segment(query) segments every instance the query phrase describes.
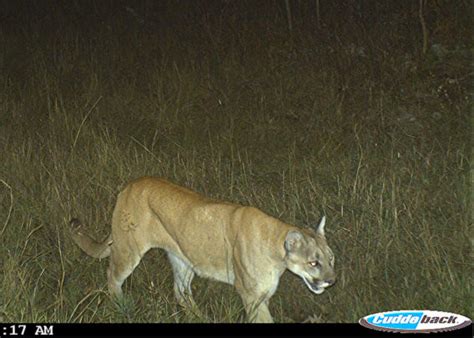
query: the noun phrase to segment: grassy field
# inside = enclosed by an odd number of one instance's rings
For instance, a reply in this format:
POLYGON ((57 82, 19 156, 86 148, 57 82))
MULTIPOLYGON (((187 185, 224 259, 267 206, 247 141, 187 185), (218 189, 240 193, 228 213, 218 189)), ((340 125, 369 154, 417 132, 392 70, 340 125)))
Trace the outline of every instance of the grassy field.
POLYGON ((287 222, 303 226, 317 223, 322 215, 328 216, 327 237, 336 256, 337 284, 319 297, 311 293, 299 278, 286 271, 270 306, 277 322, 353 322, 372 312, 402 309, 426 309, 450 311, 473 317, 472 193, 469 188, 474 176, 471 165, 472 106, 471 27, 467 2, 444 2, 442 21, 435 6, 426 15, 433 34, 432 48, 421 56, 422 37, 416 12, 383 13, 375 20, 338 19, 336 5, 327 3, 319 26, 295 7, 293 33, 288 33, 283 1, 249 8, 249 2, 216 2, 208 8, 188 2, 93 2, 88 6, 72 0, 69 6, 43 7, 41 2, 22 3, 4 2, 0 39, 0 275, 0 322, 238 322, 244 319, 240 298, 231 286, 198 278, 192 283, 196 300, 204 314, 198 316, 179 309, 173 297, 171 269, 162 251, 150 251, 123 287, 129 302, 118 309, 110 299, 105 288, 107 260, 98 261, 84 255, 69 239, 66 225, 72 216, 81 218, 97 238, 106 237, 117 193, 129 180, 146 174, 164 177, 209 196, 256 207, 287 222))

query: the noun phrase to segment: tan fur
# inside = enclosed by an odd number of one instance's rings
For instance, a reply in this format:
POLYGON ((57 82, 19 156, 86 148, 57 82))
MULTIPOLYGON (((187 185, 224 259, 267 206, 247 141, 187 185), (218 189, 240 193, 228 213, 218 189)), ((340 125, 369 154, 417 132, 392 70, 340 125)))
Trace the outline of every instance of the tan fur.
POLYGON ((241 297, 251 322, 273 322, 268 306, 269 299, 276 291, 281 274, 288 269, 302 277, 311 291, 318 294, 334 283, 335 275, 333 269, 334 259, 324 237, 324 219, 317 230, 299 228, 282 222, 255 208, 209 199, 189 190, 159 178, 143 177, 129 183, 119 195, 113 214, 111 235, 100 244, 83 232, 80 222, 75 219, 71 221, 72 238, 86 253, 97 258, 111 257, 108 272, 108 290, 119 299, 122 295, 121 287, 124 281, 133 271, 147 251, 152 248, 161 248, 167 251, 175 277, 174 289, 177 300, 182 305, 194 305, 190 284, 195 274, 234 285, 241 297), (319 264, 317 268, 308 263, 317 260, 319 264))

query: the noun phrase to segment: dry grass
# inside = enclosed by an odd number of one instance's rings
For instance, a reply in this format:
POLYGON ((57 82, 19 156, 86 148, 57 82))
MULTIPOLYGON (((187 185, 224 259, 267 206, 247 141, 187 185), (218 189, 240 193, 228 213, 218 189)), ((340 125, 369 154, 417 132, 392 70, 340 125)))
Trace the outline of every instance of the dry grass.
POLYGON ((161 22, 144 9, 152 4, 145 2, 130 12, 124 6, 89 8, 99 19, 78 5, 44 14, 48 20, 24 10, 19 22, 0 29, 1 60, 0 83, 0 239, 0 321, 31 322, 213 322, 242 320, 242 303, 232 287, 199 278, 193 283, 202 316, 178 310, 172 294, 172 273, 161 251, 150 252, 125 284, 128 303, 119 309, 110 301, 104 288, 107 260, 97 262, 82 254, 72 243, 64 230, 71 215, 86 220, 96 237, 106 236, 116 195, 126 182, 142 175, 160 175, 210 196, 255 206, 287 222, 304 226, 317 222, 323 213, 328 216, 328 237, 336 256, 339 283, 319 297, 310 293, 299 279, 286 272, 271 305, 276 321, 353 322, 371 312, 415 308, 446 310, 472 317, 472 196, 469 188, 471 157, 470 81, 472 77, 468 47, 462 47, 464 29, 457 27, 460 38, 441 59, 432 53, 422 60, 417 54, 419 37, 408 38, 396 24, 381 34, 382 20, 364 33, 342 25, 339 31, 330 26, 312 34, 297 25, 291 40, 282 25, 285 16, 276 10, 280 25, 273 24, 271 15, 260 21, 239 14, 245 6, 233 11, 224 6, 220 17, 197 7, 179 11, 169 5, 162 8, 170 22, 161 22), (390 40, 395 49, 386 46, 390 40))

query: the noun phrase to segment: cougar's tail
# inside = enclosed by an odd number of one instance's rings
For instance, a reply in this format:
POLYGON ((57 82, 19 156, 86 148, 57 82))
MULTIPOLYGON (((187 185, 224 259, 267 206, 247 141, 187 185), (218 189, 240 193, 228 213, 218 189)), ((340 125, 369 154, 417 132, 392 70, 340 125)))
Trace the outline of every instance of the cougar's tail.
POLYGON ((112 243, 112 238, 110 234, 103 242, 98 242, 87 234, 83 232, 83 226, 79 219, 73 218, 70 222, 70 230, 71 236, 74 242, 86 253, 90 256, 100 259, 105 258, 109 256, 111 251, 110 246, 112 243))

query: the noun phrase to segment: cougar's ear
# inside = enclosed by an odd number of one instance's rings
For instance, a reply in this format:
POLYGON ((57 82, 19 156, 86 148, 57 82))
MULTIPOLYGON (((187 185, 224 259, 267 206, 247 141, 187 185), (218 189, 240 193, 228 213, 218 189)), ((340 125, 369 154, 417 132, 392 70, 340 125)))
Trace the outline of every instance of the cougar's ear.
POLYGON ((325 232, 324 229, 326 221, 326 216, 323 216, 319 224, 315 227, 317 234, 322 235, 320 236, 325 236, 325 232))
POLYGON ((292 252, 298 248, 300 247, 303 237, 302 233, 296 230, 291 230, 287 233, 284 245, 287 252, 292 252))

